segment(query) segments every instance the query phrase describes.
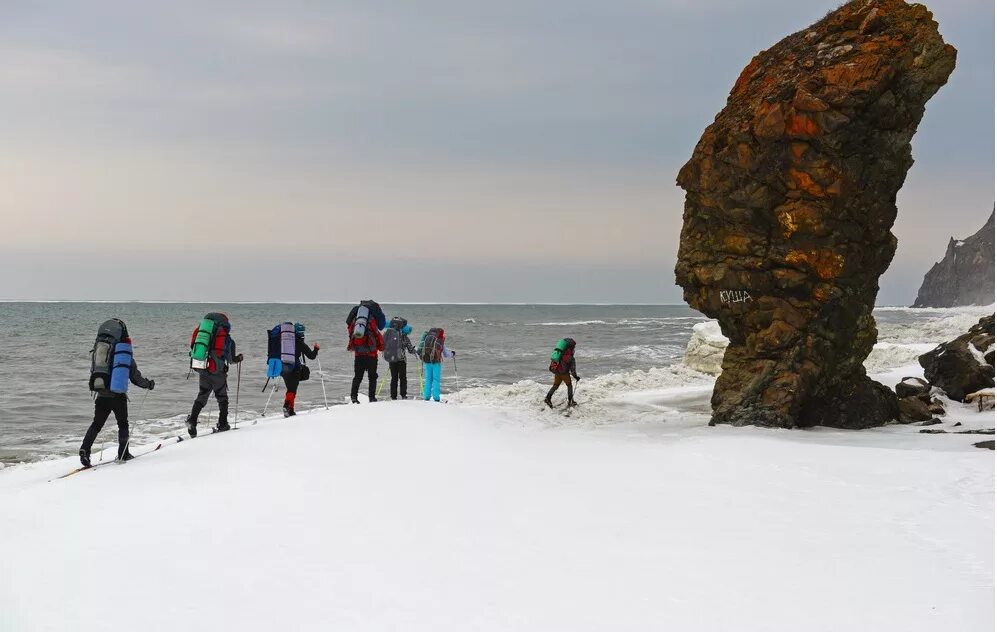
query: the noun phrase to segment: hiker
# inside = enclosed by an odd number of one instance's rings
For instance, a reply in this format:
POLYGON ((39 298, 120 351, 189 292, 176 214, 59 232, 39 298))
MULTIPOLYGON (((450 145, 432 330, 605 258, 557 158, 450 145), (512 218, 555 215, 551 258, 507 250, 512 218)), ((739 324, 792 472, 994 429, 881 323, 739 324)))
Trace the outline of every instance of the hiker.
POLYGON ((456 353, 445 346, 445 331, 441 328, 432 328, 423 334, 417 349, 418 354, 423 362, 424 383, 423 392, 423 401, 429 401, 431 395, 436 402, 440 402, 440 393, 441 367, 442 359, 455 357, 456 353))
POLYGON ((566 338, 559 341, 551 355, 549 369, 554 375, 554 381, 544 401, 548 407, 553 408, 552 398, 562 383, 566 384, 568 393, 567 407, 577 406, 573 396, 572 375, 576 381, 580 380, 575 368, 575 360, 574 353, 576 342, 570 338, 566 338))
POLYGON ((95 395, 94 418, 85 435, 79 453, 81 464, 85 469, 91 467, 90 455, 93 444, 109 416, 113 411, 118 427, 118 437, 117 460, 125 461, 134 458, 129 449, 128 401, 127 392, 129 383, 150 391, 154 389, 155 381, 142 376, 132 356, 132 346, 125 323, 117 318, 104 322, 100 327, 91 353, 92 359, 89 388, 95 395))
POLYGON ((192 438, 197 436, 197 423, 199 414, 206 405, 211 394, 214 394, 218 407, 218 420, 215 431, 226 431, 230 429, 227 419, 229 401, 228 397, 227 374, 230 363, 241 363, 243 359, 242 354, 236 354, 236 345, 231 336, 231 324, 225 313, 208 313, 193 331, 190 345, 191 369, 199 373, 199 391, 186 422, 188 433, 192 438))
POLYGON ((395 317, 390 320, 389 326, 384 333, 384 349, 383 353, 384 359, 388 364, 390 373, 390 395, 392 400, 397 400, 399 392, 399 385, 401 399, 407 399, 407 370, 406 353, 418 354, 409 337, 412 329, 405 318, 395 317))
POLYGON ((304 340, 305 326, 296 322, 293 326, 294 338, 294 363, 290 369, 285 365, 281 374, 285 382, 286 392, 283 407, 284 416, 287 417, 295 415, 294 407, 296 392, 300 382, 309 379, 310 371, 306 364, 300 361, 301 354, 313 361, 317 356, 320 349, 319 344, 315 344, 310 349, 304 340))
POLYGON ((384 349, 384 338, 380 331, 385 325, 385 317, 378 303, 368 299, 353 308, 347 319, 347 326, 349 338, 347 350, 354 352, 354 377, 352 382, 350 395, 352 403, 359 404, 358 394, 360 385, 366 372, 368 379, 368 402, 377 402, 376 398, 378 353, 384 349))

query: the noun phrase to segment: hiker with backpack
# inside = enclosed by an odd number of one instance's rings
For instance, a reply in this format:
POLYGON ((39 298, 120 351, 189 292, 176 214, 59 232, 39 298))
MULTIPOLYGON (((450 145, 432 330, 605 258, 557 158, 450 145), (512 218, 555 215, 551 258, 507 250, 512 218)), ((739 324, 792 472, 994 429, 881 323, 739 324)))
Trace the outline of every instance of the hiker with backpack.
POLYGON ((346 320, 349 339, 347 350, 354 352, 354 377, 352 382, 350 395, 352 403, 359 404, 359 388, 366 373, 368 380, 368 402, 376 402, 378 353, 384 350, 384 338, 379 330, 386 326, 386 318, 378 303, 369 299, 352 308, 346 320))
POLYGON ((445 331, 441 328, 432 328, 423 334, 417 347, 417 352, 423 363, 424 378, 423 395, 424 401, 429 401, 431 395, 436 402, 440 402, 441 392, 441 368, 443 359, 456 357, 456 353, 447 348, 445 342, 445 331))
POLYGON ((416 349, 409 338, 412 328, 404 318, 395 317, 390 320, 389 326, 384 333, 384 347, 383 356, 389 367, 390 375, 390 395, 392 400, 396 400, 400 391, 401 399, 407 399, 407 369, 406 354, 418 355, 416 349))
POLYGON ((277 325, 268 332, 268 362, 267 381, 280 375, 285 382, 286 390, 283 411, 285 417, 296 415, 294 405, 296 397, 296 392, 300 382, 308 380, 310 376, 310 370, 303 360, 302 356, 314 360, 317 356, 320 348, 317 343, 310 349, 304 340, 305 326, 300 323, 285 322, 277 325))
POLYGON ((199 374, 199 390, 185 424, 191 438, 197 437, 197 423, 199 414, 206 405, 213 392, 218 406, 218 420, 215 431, 228 431, 230 427, 227 421, 229 399, 228 395, 227 376, 230 363, 241 363, 244 357, 236 352, 236 345, 231 336, 231 324, 225 313, 208 313, 193 331, 190 344, 191 369, 199 374))
POLYGON ((572 375, 576 381, 580 380, 575 368, 575 359, 574 352, 576 344, 572 338, 566 338, 559 341, 551 355, 549 369, 554 375, 554 382, 544 401, 548 407, 553 408, 552 397, 563 382, 567 387, 568 395, 567 408, 576 406, 573 395, 572 375))
POLYGON ((116 318, 104 322, 99 328, 91 354, 92 358, 89 388, 95 395, 94 418, 85 435, 79 453, 81 464, 85 469, 91 467, 90 455, 93 444, 109 416, 113 411, 118 427, 118 440, 117 459, 124 462, 133 458, 128 448, 129 442, 128 403, 127 391, 129 384, 152 391, 156 381, 143 377, 133 357, 131 340, 124 322, 116 318))

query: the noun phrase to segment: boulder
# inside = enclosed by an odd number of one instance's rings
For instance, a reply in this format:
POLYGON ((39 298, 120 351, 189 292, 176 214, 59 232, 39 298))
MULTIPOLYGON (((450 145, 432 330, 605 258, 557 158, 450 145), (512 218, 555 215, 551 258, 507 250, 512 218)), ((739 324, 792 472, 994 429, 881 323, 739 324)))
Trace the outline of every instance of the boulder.
POLYGON ((919 363, 924 369, 925 376, 933 386, 939 387, 948 397, 957 401, 964 401, 970 394, 994 387, 995 366, 994 362, 995 321, 994 314, 983 318, 966 333, 949 342, 941 344, 931 351, 919 357, 919 363))
POLYGON ((862 365, 878 336, 872 314, 880 278, 894 255, 897 240, 890 230, 897 215, 896 196, 913 161, 910 142, 924 113, 926 102, 944 85, 955 66, 956 50, 944 42, 927 8, 897 0, 862 0, 844 4, 807 29, 791 35, 756 56, 739 75, 725 106, 702 136, 676 181, 687 192, 675 275, 687 303, 716 321, 729 342, 712 398, 712 423, 787 427, 825 425, 852 429, 879 425, 899 417, 899 406, 894 392, 868 378, 862 365))
POLYGON ((977 233, 963 240, 950 239, 943 259, 934 265, 925 276, 913 307, 948 307, 966 305, 987 305, 994 302, 995 266, 995 217, 993 211, 986 223, 977 233))
POLYGON ((916 396, 909 396, 898 399, 899 413, 899 420, 904 423, 932 420, 933 417, 927 404, 920 398, 916 396))
POLYGON ((995 440, 990 440, 974 443, 974 447, 995 450, 995 440))
POLYGON ((931 387, 927 381, 917 377, 905 377, 895 386, 895 390, 898 397, 902 398, 906 397, 928 395, 931 387))

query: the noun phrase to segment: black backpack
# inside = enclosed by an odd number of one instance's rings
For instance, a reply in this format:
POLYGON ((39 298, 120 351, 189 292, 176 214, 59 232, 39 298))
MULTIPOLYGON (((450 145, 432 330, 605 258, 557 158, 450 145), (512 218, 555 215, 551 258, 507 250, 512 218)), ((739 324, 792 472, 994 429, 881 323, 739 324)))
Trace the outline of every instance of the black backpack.
POLYGON ((101 324, 98 330, 94 344, 91 351, 91 369, 89 381, 89 390, 95 392, 109 391, 114 351, 117 344, 127 337, 127 330, 123 322, 118 319, 111 319, 101 324))

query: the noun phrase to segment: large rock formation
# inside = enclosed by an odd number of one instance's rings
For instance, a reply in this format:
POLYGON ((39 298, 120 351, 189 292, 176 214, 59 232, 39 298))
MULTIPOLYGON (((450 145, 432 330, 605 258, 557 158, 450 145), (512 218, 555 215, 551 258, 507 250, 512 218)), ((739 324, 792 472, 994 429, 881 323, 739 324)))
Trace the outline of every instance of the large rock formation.
POLYGON ((949 398, 962 402, 968 394, 987 388, 993 388, 995 384, 995 316, 991 315, 983 318, 966 333, 952 341, 939 345, 931 351, 919 357, 919 362, 924 369, 925 376, 932 385, 941 388, 949 398))
POLYGON ((913 307, 948 307, 966 305, 988 305, 994 302, 995 266, 995 217, 993 211, 987 222, 978 232, 964 240, 950 238, 944 258, 933 266, 925 276, 913 307))
POLYGON ((855 428, 881 424, 899 415, 896 395, 866 377, 862 364, 878 335, 871 314, 879 280, 894 255, 896 240, 890 231, 896 216, 896 196, 912 163, 910 142, 930 97, 944 84, 955 66, 956 50, 943 41, 928 9, 898 0, 864 0, 846 3, 809 28, 788 37, 755 57, 741 73, 723 109, 705 132, 677 179, 686 197, 676 276, 688 304, 718 321, 730 343, 713 393, 713 423, 750 424, 785 427, 819 425, 855 428))

